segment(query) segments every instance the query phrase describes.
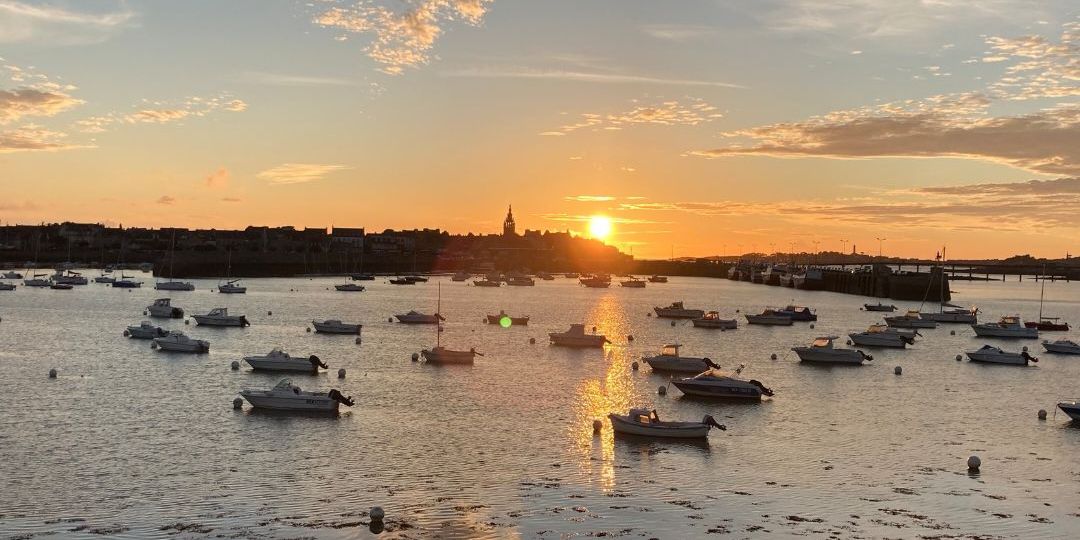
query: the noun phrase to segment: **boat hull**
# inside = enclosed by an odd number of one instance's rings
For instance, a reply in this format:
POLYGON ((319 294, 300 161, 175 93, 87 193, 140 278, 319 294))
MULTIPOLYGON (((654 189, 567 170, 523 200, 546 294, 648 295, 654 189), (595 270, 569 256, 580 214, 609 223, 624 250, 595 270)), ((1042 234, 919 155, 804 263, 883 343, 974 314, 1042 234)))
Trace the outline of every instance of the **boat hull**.
POLYGON ((1080 355, 1080 346, 1074 345, 1051 343, 1053 342, 1044 342, 1042 345, 1047 352, 1060 354, 1075 355, 1080 355))
POLYGON ((169 282, 157 283, 154 288, 157 290, 178 291, 194 291, 195 287, 192 283, 184 282, 169 282))
POLYGON ((241 391, 240 395, 254 407, 273 410, 303 411, 326 412, 331 413, 339 411, 339 403, 335 400, 325 396, 318 396, 302 393, 294 396, 282 395, 283 393, 272 394, 268 392, 248 391, 241 391))
POLYGON ((430 350, 422 350, 421 354, 427 362, 435 364, 447 364, 470 365, 474 363, 475 357, 475 352, 471 351, 456 351, 445 349, 437 348, 430 350))
POLYGON ((631 420, 627 417, 613 414, 608 415, 614 432, 620 434, 661 438, 692 439, 699 439, 707 437, 710 427, 706 424, 690 422, 668 422, 654 425, 644 424, 631 420))
POLYGON ((748 384, 718 384, 714 382, 706 383, 691 379, 686 380, 672 381, 673 385, 683 393, 691 396, 724 399, 743 399, 760 400, 763 394, 758 387, 748 384))
POLYGON ((920 313, 920 318, 941 323, 973 324, 977 323, 977 315, 970 313, 950 313, 944 312, 942 313, 920 313))
POLYGON ((704 319, 701 318, 697 319, 692 319, 693 327, 713 329, 729 329, 733 330, 738 328, 738 322, 734 319, 704 319))
POLYGON ((859 346, 889 348, 906 348, 907 342, 898 333, 891 336, 883 336, 876 332, 876 335, 858 334, 848 334, 854 344, 859 346))
POLYGON ((864 360, 864 356, 858 350, 850 349, 834 349, 816 350, 810 347, 801 347, 792 349, 798 356, 802 362, 819 363, 861 365, 864 360))
POLYGON ((688 309, 653 308, 658 318, 685 319, 696 319, 704 317, 705 313, 704 310, 688 309))
POLYGON ((660 355, 656 356, 643 358, 643 361, 649 365, 653 371, 663 372, 686 373, 698 374, 708 370, 711 366, 705 362, 703 358, 681 357, 666 355, 660 355))
POLYGON ((991 337, 1015 339, 1035 339, 1039 337, 1038 329, 1019 327, 1002 328, 994 327, 986 327, 979 325, 971 325, 977 337, 991 337))
POLYGON ((174 352, 200 354, 209 352, 209 344, 195 341, 191 342, 180 342, 170 341, 164 338, 155 338, 154 342, 160 350, 168 352, 174 352))
POLYGON ((354 325, 348 324, 334 325, 330 325, 313 321, 313 326, 315 329, 316 333, 333 334, 360 334, 362 326, 358 324, 354 325))
POLYGON ((511 317, 504 315, 487 315, 486 318, 488 324, 500 324, 503 317, 509 318, 512 326, 526 326, 529 321, 529 317, 511 317))
POLYGON ((233 327, 243 327, 248 325, 245 317, 241 316, 215 317, 210 317, 202 315, 194 315, 193 317, 199 326, 233 327))
POLYGON ((309 360, 304 358, 291 358, 249 357, 245 357, 244 361, 255 370, 262 371, 284 372, 307 373, 318 373, 318 367, 309 360))
POLYGON ((148 313, 150 317, 161 318, 184 318, 184 312, 181 308, 169 306, 148 306, 148 313))
POLYGON ((748 324, 782 326, 793 326, 793 320, 789 317, 764 316, 756 315, 746 315, 746 317, 748 324))
POLYGON ((971 362, 980 363, 1027 366, 1029 362, 1019 354, 1012 353, 996 354, 990 354, 975 352, 967 352, 966 354, 971 362))
POLYGON ((599 336, 571 337, 561 336, 557 334, 553 334, 548 336, 552 345, 575 348, 602 348, 607 341, 605 337, 599 336))
POLYGON ((911 317, 886 317, 885 320, 886 324, 890 327, 901 328, 922 328, 929 329, 936 328, 938 323, 934 321, 923 319, 919 319, 911 317))
POLYGON ((1059 402, 1057 407, 1061 410, 1074 421, 1080 421, 1080 403, 1074 402, 1059 402))
POLYGON ((864 304, 864 310, 874 312, 893 312, 897 309, 895 305, 883 305, 879 304, 875 305, 869 304, 864 304))

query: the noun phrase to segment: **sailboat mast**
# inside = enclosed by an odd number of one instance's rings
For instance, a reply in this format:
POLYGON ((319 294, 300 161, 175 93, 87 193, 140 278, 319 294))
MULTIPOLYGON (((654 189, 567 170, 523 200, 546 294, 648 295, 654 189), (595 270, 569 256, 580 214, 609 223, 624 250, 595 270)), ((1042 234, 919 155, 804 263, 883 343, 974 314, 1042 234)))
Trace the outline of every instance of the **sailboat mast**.
POLYGON ((437 347, 441 346, 441 280, 438 284, 437 302, 436 321, 437 347))
POLYGON ((1043 317, 1043 308, 1045 288, 1045 264, 1044 266, 1041 278, 1042 283, 1041 286, 1040 299, 1039 320, 1041 324, 1043 317))

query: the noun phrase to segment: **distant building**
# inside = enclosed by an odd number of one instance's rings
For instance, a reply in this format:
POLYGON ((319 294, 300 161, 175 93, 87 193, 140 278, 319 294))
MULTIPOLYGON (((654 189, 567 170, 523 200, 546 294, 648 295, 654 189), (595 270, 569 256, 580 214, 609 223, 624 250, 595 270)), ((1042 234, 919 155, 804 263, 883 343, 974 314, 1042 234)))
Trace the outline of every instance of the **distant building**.
POLYGON ((516 224, 512 214, 512 206, 508 206, 508 212, 504 221, 503 228, 503 236, 509 237, 512 236, 516 236, 516 224))
POLYGON ((335 244, 344 244, 358 248, 363 248, 363 245, 365 232, 364 228, 356 228, 334 227, 331 234, 331 242, 335 244))

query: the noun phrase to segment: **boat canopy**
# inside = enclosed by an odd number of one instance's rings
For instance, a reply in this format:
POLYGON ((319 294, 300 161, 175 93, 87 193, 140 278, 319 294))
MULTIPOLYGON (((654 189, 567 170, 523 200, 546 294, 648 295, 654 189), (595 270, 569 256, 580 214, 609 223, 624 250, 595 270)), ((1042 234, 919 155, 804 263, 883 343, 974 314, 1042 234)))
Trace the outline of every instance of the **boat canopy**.
POLYGON ((299 390, 299 388, 294 385, 290 379, 286 378, 279 381, 274 387, 274 389, 294 389, 299 390))
POLYGON ((670 356, 679 356, 679 350, 681 346, 678 344, 666 344, 662 349, 662 354, 670 356))
POLYGON ((874 324, 868 327, 867 333, 885 333, 889 331, 889 326, 882 324, 874 324))
POLYGON ((833 340, 838 338, 835 336, 823 336, 815 339, 812 345, 814 347, 830 347, 833 340))

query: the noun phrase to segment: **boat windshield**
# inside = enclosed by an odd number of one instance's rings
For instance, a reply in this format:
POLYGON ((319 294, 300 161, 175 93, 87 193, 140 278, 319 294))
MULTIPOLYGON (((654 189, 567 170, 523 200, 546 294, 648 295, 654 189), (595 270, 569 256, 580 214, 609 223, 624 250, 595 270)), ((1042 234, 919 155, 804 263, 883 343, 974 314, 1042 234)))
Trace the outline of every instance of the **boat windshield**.
POLYGON ((881 333, 888 332, 888 325, 875 324, 870 326, 867 331, 869 333, 881 333))
POLYGON ((293 384, 290 379, 282 379, 275 385, 274 389, 288 389, 297 388, 293 384))
POLYGON ((812 345, 814 347, 830 347, 832 342, 832 338, 826 337, 820 337, 815 339, 812 345))

